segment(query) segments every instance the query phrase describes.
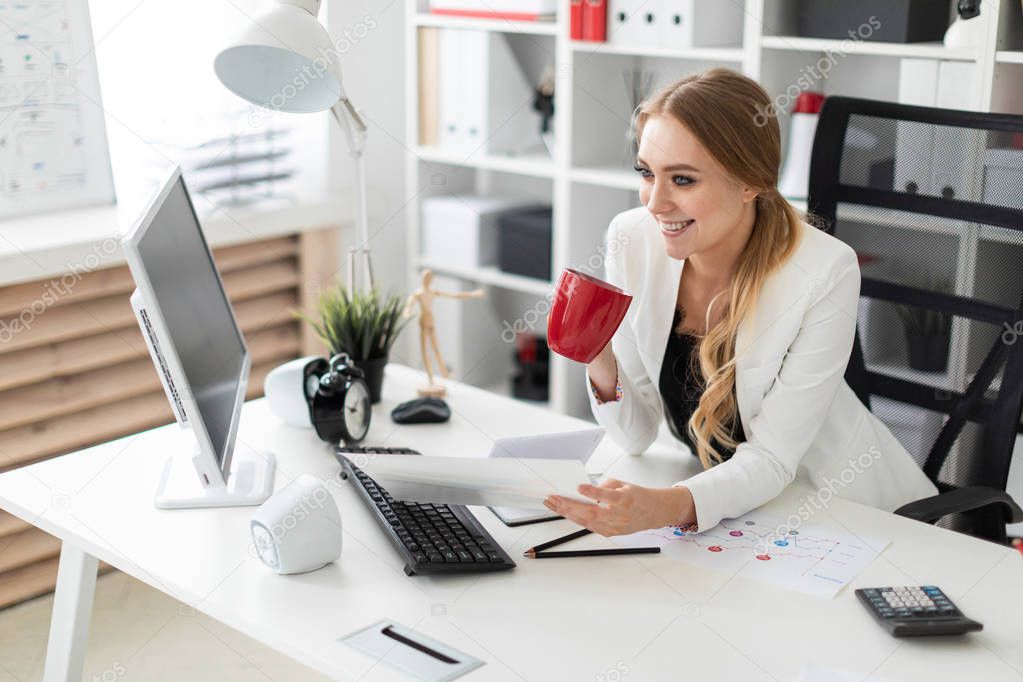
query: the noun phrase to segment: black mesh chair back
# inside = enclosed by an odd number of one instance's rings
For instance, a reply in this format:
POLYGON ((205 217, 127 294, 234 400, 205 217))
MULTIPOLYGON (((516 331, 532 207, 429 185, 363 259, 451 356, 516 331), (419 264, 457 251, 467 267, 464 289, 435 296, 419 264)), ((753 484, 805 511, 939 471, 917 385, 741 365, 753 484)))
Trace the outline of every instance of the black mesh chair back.
POLYGON ((1023 401, 1023 117, 929 108, 842 97, 830 97, 821 112, 812 155, 808 207, 830 233, 852 246, 860 256, 862 280, 857 336, 845 379, 860 398, 888 427, 944 495, 904 511, 909 515, 993 540, 1005 542, 1005 522, 1021 518, 1004 492, 1023 401))

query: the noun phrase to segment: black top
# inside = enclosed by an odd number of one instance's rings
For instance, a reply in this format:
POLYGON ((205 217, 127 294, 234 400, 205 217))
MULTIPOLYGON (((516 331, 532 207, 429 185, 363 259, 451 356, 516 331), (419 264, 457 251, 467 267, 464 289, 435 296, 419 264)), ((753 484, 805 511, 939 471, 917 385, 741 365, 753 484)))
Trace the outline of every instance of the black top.
MULTIPOLYGON (((665 351, 659 381, 659 389, 669 427, 673 435, 687 445, 695 456, 696 448, 688 433, 688 423, 698 404, 704 388, 700 373, 698 356, 694 352, 698 345, 698 338, 691 334, 677 332, 685 313, 680 307, 675 314, 665 351)), ((737 417, 731 433, 737 443, 745 441, 745 435, 740 421, 737 417)), ((714 446, 724 462, 731 457, 735 450, 715 442, 714 446)))

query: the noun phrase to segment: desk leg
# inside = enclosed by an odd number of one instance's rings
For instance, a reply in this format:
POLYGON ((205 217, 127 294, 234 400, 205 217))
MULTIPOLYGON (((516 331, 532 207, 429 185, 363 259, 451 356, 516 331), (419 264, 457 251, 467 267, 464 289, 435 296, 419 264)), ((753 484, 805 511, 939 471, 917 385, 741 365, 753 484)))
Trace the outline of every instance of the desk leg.
POLYGON ((98 559, 65 541, 62 545, 43 678, 44 682, 76 682, 82 679, 82 675, 98 569, 98 559))

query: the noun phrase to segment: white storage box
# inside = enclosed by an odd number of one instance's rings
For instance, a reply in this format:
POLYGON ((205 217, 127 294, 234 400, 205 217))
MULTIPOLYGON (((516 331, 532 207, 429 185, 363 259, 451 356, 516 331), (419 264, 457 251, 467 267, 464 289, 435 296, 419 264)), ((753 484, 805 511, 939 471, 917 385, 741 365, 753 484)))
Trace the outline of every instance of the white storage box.
POLYGON ((558 0, 430 0, 429 6, 430 12, 466 16, 499 18, 517 20, 535 20, 540 17, 556 14, 558 0))
POLYGON ((987 149, 986 154, 983 199, 984 203, 1008 207, 1020 207, 1023 200, 1023 149, 987 149))
POLYGON ((725 47, 741 47, 744 22, 744 12, 742 3, 718 0, 712 2, 693 0, 608 0, 608 42, 615 45, 651 47, 657 46, 668 49, 681 49, 716 46, 725 47))
POLYGON ((517 198, 467 196, 433 197, 422 201, 422 257, 429 264, 461 269, 468 269, 498 264, 498 231, 497 218, 501 213, 510 209, 536 205, 535 201, 517 198))

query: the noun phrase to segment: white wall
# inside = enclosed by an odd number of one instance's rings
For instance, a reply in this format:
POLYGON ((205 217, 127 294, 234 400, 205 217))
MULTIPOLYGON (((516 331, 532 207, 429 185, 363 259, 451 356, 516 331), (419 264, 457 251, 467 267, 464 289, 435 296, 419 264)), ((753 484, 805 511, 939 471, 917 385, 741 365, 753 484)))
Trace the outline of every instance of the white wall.
POLYGON ((264 114, 225 89, 213 73, 213 59, 235 32, 256 19, 269 0, 93 0, 89 1, 98 70, 119 202, 129 203, 149 195, 149 183, 162 175, 153 169, 181 161, 166 145, 190 146, 214 134, 241 134, 278 124, 293 130, 295 166, 303 176, 297 186, 297 198, 320 198, 326 190, 327 157, 324 142, 328 122, 325 114, 264 114))

